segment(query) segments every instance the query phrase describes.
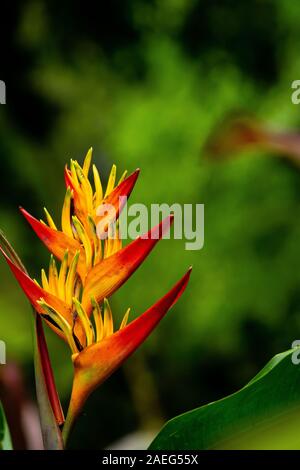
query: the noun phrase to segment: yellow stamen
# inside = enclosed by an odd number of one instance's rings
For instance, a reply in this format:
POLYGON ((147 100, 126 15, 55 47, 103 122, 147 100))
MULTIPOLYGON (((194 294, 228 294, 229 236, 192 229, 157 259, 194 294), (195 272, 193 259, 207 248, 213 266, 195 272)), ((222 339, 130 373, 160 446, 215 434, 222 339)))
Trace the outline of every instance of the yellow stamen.
POLYGON ((105 239, 104 244, 104 248, 103 252, 104 250, 103 257, 104 259, 108 257, 109 255, 112 242, 111 239, 105 239))
POLYGON ((118 182, 118 185, 123 182, 127 175, 127 170, 125 170, 118 182))
POLYGON ((93 298, 92 297, 91 301, 93 308, 93 314, 95 323, 96 335, 96 342, 97 342, 101 341, 103 337, 104 329, 102 314, 101 309, 97 301, 93 298))
POLYGON ((74 162, 71 158, 70 163, 70 168, 72 180, 73 186, 77 189, 75 190, 80 190, 80 186, 79 183, 75 166, 75 160, 74 162))
POLYGON ((108 229, 108 238, 105 239, 104 248, 104 258, 107 258, 112 255, 118 251, 122 248, 122 241, 119 237, 119 229, 114 225, 116 224, 111 224, 108 229))
POLYGON ((79 220, 76 216, 73 216, 72 219, 73 223, 81 242, 82 242, 85 251, 86 259, 86 265, 88 269, 90 269, 92 265, 92 257, 93 253, 91 243, 85 229, 79 220))
POLYGON ((74 295, 75 282, 77 274, 76 273, 77 266, 80 252, 78 251, 73 258, 73 259, 70 265, 66 281, 65 292, 65 298, 66 302, 68 305, 72 305, 72 299, 74 295))
POLYGON ((114 249, 114 253, 115 253, 122 249, 122 239, 120 238, 116 238, 115 241, 114 249))
POLYGON ((44 206, 44 211, 46 216, 49 227, 55 230, 57 230, 57 228, 50 214, 46 208, 44 206))
POLYGON ((130 312, 130 308, 128 308, 123 318, 119 329, 121 330, 122 329, 127 325, 128 320, 130 312))
POLYGON ((84 173, 81 167, 78 163, 77 160, 74 164, 77 173, 78 179, 81 185, 82 195, 85 198, 86 206, 89 212, 93 212, 93 191, 90 183, 87 177, 84 173))
POLYGON ((88 175, 92 158, 93 148, 91 147, 88 151, 85 158, 83 166, 83 171, 86 177, 88 177, 88 175))
POLYGON ((112 223, 108 228, 107 237, 104 242, 104 258, 106 258, 110 256, 112 252, 113 248, 114 241, 113 238, 115 232, 114 231, 114 227, 112 223))
POLYGON ((41 273, 42 286, 44 290, 49 291, 49 286, 48 279, 46 273, 44 269, 43 270, 42 268, 41 273))
POLYGON ((49 277, 48 275, 49 281, 49 291, 55 295, 59 294, 58 293, 58 274, 55 260, 52 254, 50 258, 49 269, 49 277))
POLYGON ((73 233, 71 221, 71 207, 72 191, 68 186, 66 193, 63 206, 62 213, 62 217, 61 221, 62 227, 62 231, 68 235, 73 238, 73 233))
POLYGON ((90 229, 94 246, 94 250, 93 265, 95 265, 101 260, 102 254, 102 247, 101 242, 97 236, 95 223, 92 217, 89 214, 88 219, 88 220, 90 227, 90 229))
POLYGON ((63 332, 70 346, 73 353, 78 353, 78 352, 73 336, 71 327, 64 317, 61 315, 54 309, 41 298, 37 303, 42 307, 45 312, 60 328, 63 332))
POLYGON ((105 194, 104 198, 105 198, 111 193, 114 188, 116 176, 116 167, 115 163, 112 167, 109 177, 105 194))
POLYGON ((103 307, 104 305, 104 327, 103 338, 104 338, 113 334, 113 318, 111 309, 107 298, 104 298, 103 307))
POLYGON ((80 279, 81 278, 77 278, 75 285, 74 296, 75 298, 80 299, 81 297, 82 289, 82 285, 80 279))
POLYGON ((97 168, 94 164, 93 166, 93 172, 94 178, 95 192, 94 207, 96 210, 99 206, 103 198, 103 190, 99 173, 97 168))
POLYGON ((118 226, 115 230, 115 235, 113 241, 113 245, 111 254, 113 254, 120 250, 122 247, 122 239, 120 237, 120 233, 119 228, 118 226))
POLYGON ((68 267, 68 250, 67 250, 64 255, 59 274, 58 281, 58 295, 60 299, 65 300, 65 289, 66 279, 68 267))
POLYGON ((86 335, 87 342, 87 346, 91 345, 93 343, 94 339, 94 333, 92 324, 90 321, 86 312, 79 301, 74 296, 73 301, 73 302, 77 312, 80 319, 86 335))

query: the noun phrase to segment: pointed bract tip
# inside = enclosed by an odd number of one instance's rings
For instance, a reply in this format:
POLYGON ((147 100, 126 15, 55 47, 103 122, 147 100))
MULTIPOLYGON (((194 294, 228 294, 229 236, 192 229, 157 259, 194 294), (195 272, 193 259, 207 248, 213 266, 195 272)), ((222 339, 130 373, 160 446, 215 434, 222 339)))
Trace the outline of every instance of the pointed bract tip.
POLYGON ((190 266, 186 272, 180 280, 178 281, 177 285, 180 285, 185 286, 184 288, 184 290, 190 278, 191 273, 192 271, 192 267, 190 266))
POLYGON ((128 175, 123 181, 124 182, 122 183, 127 182, 131 180, 134 179, 135 182, 138 177, 140 172, 140 169, 139 168, 137 169, 128 175))
POLYGON ((25 209, 21 206, 19 206, 19 209, 20 211, 27 220, 32 219, 34 219, 32 215, 25 209))
POLYGON ((190 266, 187 271, 185 275, 182 277, 185 278, 187 282, 189 281, 192 271, 192 266, 190 266))
POLYGON ((134 179, 135 182, 138 177, 140 172, 140 169, 136 169, 135 171, 130 174, 130 175, 126 177, 124 181, 134 179))
POLYGON ((170 228, 174 221, 174 215, 175 214, 171 213, 164 219, 163 219, 161 223, 163 231, 164 230, 166 230, 170 228))

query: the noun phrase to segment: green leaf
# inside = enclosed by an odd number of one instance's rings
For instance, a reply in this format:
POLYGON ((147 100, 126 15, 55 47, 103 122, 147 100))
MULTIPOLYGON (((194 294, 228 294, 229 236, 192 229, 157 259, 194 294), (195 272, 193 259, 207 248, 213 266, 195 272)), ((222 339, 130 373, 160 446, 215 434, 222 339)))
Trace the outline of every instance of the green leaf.
POLYGON ((277 355, 244 387, 239 391, 227 397, 176 417, 168 422, 159 433, 150 446, 151 450, 239 449, 300 449, 300 365, 295 365, 292 361, 292 354, 300 355, 299 349, 293 349, 277 355))
POLYGON ((0 404, 0 450, 12 450, 12 445, 9 431, 8 427, 4 413, 1 403, 0 404))

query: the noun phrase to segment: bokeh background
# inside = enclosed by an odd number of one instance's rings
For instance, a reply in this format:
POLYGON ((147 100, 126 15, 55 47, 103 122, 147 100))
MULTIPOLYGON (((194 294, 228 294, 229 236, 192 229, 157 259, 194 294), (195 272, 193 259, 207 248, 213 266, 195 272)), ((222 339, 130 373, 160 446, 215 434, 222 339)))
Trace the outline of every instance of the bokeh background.
MULTIPOLYGON (((17 211, 20 204, 37 217, 43 217, 43 205, 59 220, 64 193, 63 166, 71 157, 81 161, 89 147, 93 145, 95 161, 104 179, 114 161, 120 172, 141 167, 141 174, 130 202, 155 203, 205 203, 205 245, 201 251, 185 251, 183 241, 162 241, 143 265, 111 300, 118 319, 129 305, 135 317, 166 292, 192 263, 193 273, 189 287, 182 298, 138 352, 91 397, 70 441, 70 448, 101 449, 133 433, 156 432, 167 419, 235 391, 246 383, 276 353, 288 348, 300 335, 300 172, 294 164, 261 151, 222 162, 213 161, 205 153, 206 140, 227 114, 240 111, 253 114, 275 128, 300 129, 300 107, 291 103, 291 82, 300 76, 300 4, 292 0, 248 0, 242 3, 231 0, 127 0, 96 3, 72 1, 29 0, 10 3, 3 16, 0 34, 2 47, 0 77, 7 85, 7 104, 0 106, 0 225, 21 256, 31 274, 38 278, 41 267, 48 264, 49 255, 17 211)), ((0 338, 6 342, 9 360, 21 365, 28 395, 34 399, 32 357, 31 310, 5 264, 0 261, 0 338)), ((57 382, 64 404, 68 401, 72 371, 67 347, 51 333, 47 335, 57 382)))

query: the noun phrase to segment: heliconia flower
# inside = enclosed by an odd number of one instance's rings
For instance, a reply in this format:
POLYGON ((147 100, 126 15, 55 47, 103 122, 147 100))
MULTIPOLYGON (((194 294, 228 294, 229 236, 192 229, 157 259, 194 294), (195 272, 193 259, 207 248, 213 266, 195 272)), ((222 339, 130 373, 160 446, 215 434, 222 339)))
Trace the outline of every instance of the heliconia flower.
POLYGON ((79 256, 77 269, 83 282, 90 268, 100 262, 104 256, 111 254, 119 249, 120 243, 117 238, 114 243, 109 242, 105 255, 103 252, 101 242, 97 236, 96 227, 99 222, 97 210, 102 204, 108 204, 115 207, 116 218, 122 208, 122 201, 129 197, 139 174, 139 168, 126 178, 127 172, 124 173, 115 187, 116 175, 116 165, 112 167, 105 193, 103 194, 102 184, 97 168, 93 164, 94 192, 88 177, 92 155, 92 149, 89 149, 82 168, 77 161, 71 160, 70 169, 65 168, 65 177, 67 188, 62 210, 61 223, 61 230, 58 230, 56 225, 48 211, 44 208, 47 222, 37 220, 21 207, 20 210, 36 233, 53 255, 62 261, 65 255, 66 250, 68 250, 70 263, 78 250, 79 256))
POLYGON ((142 236, 122 248, 122 241, 117 223, 113 234, 108 230, 106 240, 99 239, 96 230, 98 208, 104 201, 116 207, 117 216, 121 209, 118 200, 120 196, 129 196, 138 175, 137 171, 127 178, 125 172, 116 187, 116 167, 113 166, 104 195, 98 170, 93 165, 94 183, 94 191, 88 179, 91 157, 91 149, 87 154, 82 168, 76 161, 71 161, 70 169, 64 169, 67 189, 62 212, 62 229, 58 230, 50 214, 46 211, 47 224, 34 218, 22 208, 22 212, 34 230, 51 252, 49 267, 47 272, 42 268, 40 283, 31 278, 16 265, 4 251, 0 249, 10 268, 32 305, 54 331, 67 342, 70 347, 75 371, 73 389, 64 434, 68 434, 70 427, 90 393, 123 363, 146 338, 165 314, 179 298, 183 292, 189 280, 190 269, 167 294, 143 314, 128 324, 130 309, 127 309, 118 329, 115 326, 112 311, 108 299, 137 269, 158 242, 169 229, 174 215, 167 216, 162 222, 142 236), (58 258, 61 263, 58 269, 54 256, 58 258))

